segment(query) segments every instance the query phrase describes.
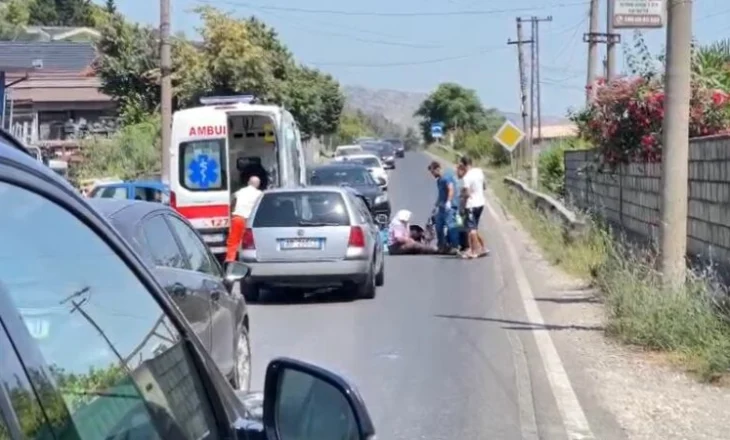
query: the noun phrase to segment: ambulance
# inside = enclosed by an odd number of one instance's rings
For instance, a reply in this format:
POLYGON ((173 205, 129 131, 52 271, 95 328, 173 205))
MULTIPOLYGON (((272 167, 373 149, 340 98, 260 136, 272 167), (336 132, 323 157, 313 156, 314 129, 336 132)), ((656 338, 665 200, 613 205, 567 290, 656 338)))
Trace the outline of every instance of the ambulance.
POLYGON ((200 99, 202 106, 177 111, 173 115, 171 142, 169 149, 170 165, 169 185, 170 189, 170 205, 191 222, 214 254, 220 258, 225 254, 225 246, 230 218, 230 209, 233 193, 246 185, 252 168, 265 171, 265 188, 303 186, 306 182, 307 173, 300 132, 292 115, 280 106, 258 104, 253 96, 242 96, 208 97, 200 99))

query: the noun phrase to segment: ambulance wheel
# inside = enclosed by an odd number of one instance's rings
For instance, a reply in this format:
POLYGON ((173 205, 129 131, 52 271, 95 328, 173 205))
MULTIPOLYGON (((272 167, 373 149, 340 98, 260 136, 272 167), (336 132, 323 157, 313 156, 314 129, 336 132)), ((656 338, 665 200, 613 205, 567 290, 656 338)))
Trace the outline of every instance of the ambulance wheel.
POLYGON ((241 292, 247 302, 258 302, 260 298, 260 285, 247 282, 241 282, 241 292))

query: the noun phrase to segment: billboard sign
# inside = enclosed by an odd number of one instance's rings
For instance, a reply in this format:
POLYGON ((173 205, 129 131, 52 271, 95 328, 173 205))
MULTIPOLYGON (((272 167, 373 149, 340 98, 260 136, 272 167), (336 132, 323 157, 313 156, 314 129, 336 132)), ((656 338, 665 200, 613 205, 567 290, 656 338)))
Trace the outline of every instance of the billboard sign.
POLYGON ((665 18, 666 4, 666 0, 608 0, 614 2, 613 25, 615 29, 631 29, 660 28, 664 26, 665 18))

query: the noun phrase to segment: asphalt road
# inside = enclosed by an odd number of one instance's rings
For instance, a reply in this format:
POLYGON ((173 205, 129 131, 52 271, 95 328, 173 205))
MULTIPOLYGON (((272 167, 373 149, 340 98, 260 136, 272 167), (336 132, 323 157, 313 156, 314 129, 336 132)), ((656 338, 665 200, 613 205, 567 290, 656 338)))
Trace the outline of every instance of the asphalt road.
MULTIPOLYGON (((262 386, 266 364, 272 358, 283 355, 313 362, 342 373, 357 385, 371 413, 379 439, 437 440, 470 439, 537 439, 536 431, 540 431, 540 438, 559 439, 567 438, 533 339, 528 339, 530 332, 514 286, 497 240, 488 233, 487 241, 495 243, 490 257, 468 261, 452 257, 428 256, 387 256, 386 282, 375 299, 347 302, 324 298, 314 298, 294 303, 276 301, 250 306, 254 388, 262 386)), ((423 153, 408 153, 391 174, 389 192, 393 209, 408 208, 414 213, 413 222, 424 223, 435 199, 435 182, 425 169, 432 158, 423 153)))

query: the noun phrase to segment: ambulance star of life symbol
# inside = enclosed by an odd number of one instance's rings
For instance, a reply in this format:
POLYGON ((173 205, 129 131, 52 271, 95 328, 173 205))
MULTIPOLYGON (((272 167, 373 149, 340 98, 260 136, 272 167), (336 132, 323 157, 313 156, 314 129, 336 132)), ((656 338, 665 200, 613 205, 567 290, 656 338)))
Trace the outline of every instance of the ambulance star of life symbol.
POLYGON ((301 237, 303 236, 305 231, 303 229, 299 229, 298 231, 297 229, 297 234, 300 238, 301 237))

